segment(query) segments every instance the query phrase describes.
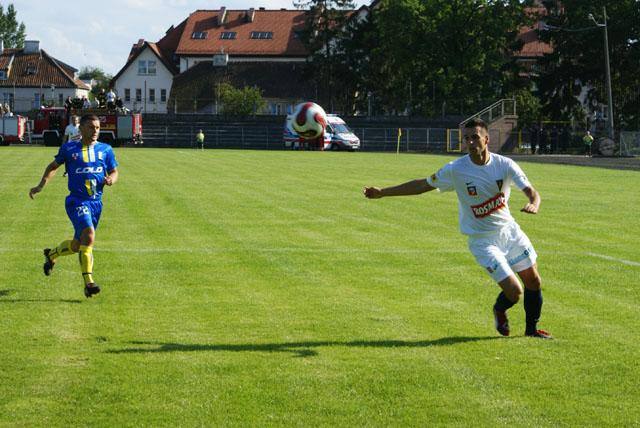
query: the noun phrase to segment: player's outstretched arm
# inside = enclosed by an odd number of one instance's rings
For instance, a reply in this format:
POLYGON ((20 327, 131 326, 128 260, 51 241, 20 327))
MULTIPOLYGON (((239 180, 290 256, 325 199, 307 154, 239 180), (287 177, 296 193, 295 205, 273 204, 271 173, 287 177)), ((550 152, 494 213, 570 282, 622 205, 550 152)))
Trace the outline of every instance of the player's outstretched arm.
POLYGON ((29 196, 32 199, 34 199, 35 194, 41 192, 48 181, 52 179, 55 175, 57 170, 60 165, 57 162, 53 161, 46 167, 43 176, 38 185, 30 189, 29 196))
POLYGON ((365 196, 370 199, 378 199, 383 197, 396 196, 418 195, 435 189, 427 183, 426 179, 417 179, 395 186, 383 188, 373 187, 365 187, 363 192, 365 196))
POLYGON ((522 212, 533 214, 537 214, 540 205, 541 199, 539 193, 532 187, 527 187, 522 190, 528 198, 528 203, 521 209, 521 213, 522 212))

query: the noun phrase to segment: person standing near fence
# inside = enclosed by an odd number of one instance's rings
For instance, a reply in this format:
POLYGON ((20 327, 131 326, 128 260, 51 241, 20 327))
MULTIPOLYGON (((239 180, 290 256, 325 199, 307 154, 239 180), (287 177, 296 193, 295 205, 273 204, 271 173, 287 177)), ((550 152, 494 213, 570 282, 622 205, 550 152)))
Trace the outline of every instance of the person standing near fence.
POLYGON ((591 150, 594 139, 589 130, 587 130, 586 133, 583 138, 583 143, 585 147, 585 156, 589 157, 592 156, 592 150, 591 150))
POLYGON ((196 141, 196 148, 199 148, 204 149, 204 144, 205 136, 201 128, 200 130, 199 128, 198 132, 195 137, 196 141))
POLYGON ((526 324, 525 336, 551 340, 551 334, 537 328, 543 303, 540 276, 537 269, 537 254, 526 234, 522 231, 509 211, 508 202, 512 184, 527 196, 527 201, 521 212, 535 215, 539 209, 541 198, 520 167, 512 159, 489 152, 489 134, 487 124, 479 119, 472 119, 464 126, 464 140, 468 148, 469 154, 449 163, 428 178, 414 180, 395 186, 383 188, 375 187, 365 187, 364 194, 369 200, 393 196, 416 195, 435 190, 456 192, 458 199, 460 231, 468 237, 468 247, 479 265, 484 268, 501 289, 493 308, 495 327, 499 334, 509 337, 510 331, 506 311, 515 305, 523 293, 526 324), (523 289, 518 276, 524 285, 523 289))

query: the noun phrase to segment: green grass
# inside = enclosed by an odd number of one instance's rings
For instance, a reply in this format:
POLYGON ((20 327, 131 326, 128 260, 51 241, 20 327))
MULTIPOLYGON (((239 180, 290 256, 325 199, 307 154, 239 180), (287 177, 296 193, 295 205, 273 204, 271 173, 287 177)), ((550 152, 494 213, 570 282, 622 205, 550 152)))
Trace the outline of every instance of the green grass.
POLYGON ((33 201, 26 196, 56 151, 55 148, 0 148, 0 326, 0 426, 532 426, 640 426, 640 328, 639 173, 564 166, 520 163, 543 197, 541 214, 529 217, 517 211, 526 199, 516 190, 511 199, 512 211, 537 248, 545 300, 541 325, 557 337, 549 342, 522 337, 524 317, 521 303, 511 310, 512 338, 501 338, 494 332, 491 307, 499 290, 468 252, 465 239, 458 231, 456 198, 452 193, 368 201, 360 194, 364 185, 389 185, 429 175, 451 158, 440 156, 346 153, 118 149, 121 180, 105 192, 105 205, 94 252, 96 279, 104 291, 94 299, 84 299, 77 257, 60 258, 51 277, 42 275, 41 249, 71 237, 72 229, 64 211, 65 181, 60 175, 33 201))

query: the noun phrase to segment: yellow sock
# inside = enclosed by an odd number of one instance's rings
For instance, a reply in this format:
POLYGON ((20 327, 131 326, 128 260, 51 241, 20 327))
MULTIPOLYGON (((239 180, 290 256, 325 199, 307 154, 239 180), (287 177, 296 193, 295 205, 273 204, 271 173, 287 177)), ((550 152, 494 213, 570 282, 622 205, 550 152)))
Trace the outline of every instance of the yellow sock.
POLYGON ((92 246, 88 246, 80 245, 79 250, 79 257, 85 286, 89 284, 94 282, 92 275, 93 265, 93 261, 92 246))
POLYGON ((70 255, 75 253, 71 248, 72 240, 65 240, 56 247, 49 252, 49 258, 54 261, 57 257, 70 255))

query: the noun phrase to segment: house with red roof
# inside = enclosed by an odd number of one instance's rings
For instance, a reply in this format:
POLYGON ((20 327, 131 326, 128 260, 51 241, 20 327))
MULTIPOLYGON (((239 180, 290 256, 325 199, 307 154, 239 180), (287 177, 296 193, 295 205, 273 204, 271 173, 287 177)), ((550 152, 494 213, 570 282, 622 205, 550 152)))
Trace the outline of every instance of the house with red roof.
MULTIPOLYGON (((283 82, 295 77, 291 73, 299 73, 300 66, 304 64, 309 53, 299 36, 305 24, 305 11, 299 10, 252 8, 245 10, 229 10, 222 7, 217 10, 197 10, 175 27, 169 28, 164 37, 155 43, 139 40, 132 48, 126 63, 112 80, 112 86, 129 109, 147 112, 168 112, 176 108, 176 102, 168 103, 170 97, 180 103, 181 93, 172 94, 174 79, 179 75, 182 88, 190 86, 189 76, 202 80, 202 73, 184 74, 200 63, 207 63, 207 67, 215 67, 222 79, 227 72, 244 75, 241 81, 234 82, 251 86, 255 84, 245 69, 260 70, 260 63, 272 71, 277 69, 283 82)), ((264 94, 268 104, 266 112, 283 113, 300 99, 284 99, 274 94, 264 94)), ((194 101, 182 99, 184 105, 194 105, 194 101)), ((184 96, 193 96, 188 90, 184 96)), ((196 111, 204 111, 198 106, 196 111)), ((210 106, 216 104, 211 100, 210 106)))
POLYGON ((39 41, 31 40, 25 41, 23 48, 17 48, 5 49, 0 39, 0 103, 9 105, 12 111, 23 112, 38 108, 44 104, 53 102, 58 105, 62 105, 67 97, 80 98, 89 94, 90 87, 77 78, 77 69, 51 56, 41 48, 39 41))

